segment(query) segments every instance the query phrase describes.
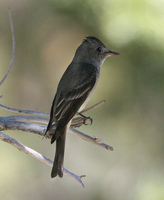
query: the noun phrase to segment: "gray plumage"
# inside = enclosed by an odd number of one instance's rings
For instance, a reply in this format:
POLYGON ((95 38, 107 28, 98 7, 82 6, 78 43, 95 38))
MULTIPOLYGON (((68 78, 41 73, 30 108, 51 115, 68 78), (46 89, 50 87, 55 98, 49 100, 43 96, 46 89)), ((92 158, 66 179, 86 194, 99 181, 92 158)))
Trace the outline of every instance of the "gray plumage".
POLYGON ((63 175, 64 150, 65 146, 65 141, 66 133, 70 125, 72 119, 76 113, 81 111, 89 100, 97 84, 100 74, 100 67, 104 61, 107 56, 112 55, 118 55, 118 53, 110 51, 100 40, 92 36, 90 36, 85 38, 81 45, 79 46, 71 63, 66 70, 63 75, 58 85, 57 91, 54 99, 52 104, 49 123, 45 135, 51 128, 52 124, 56 123, 56 129, 53 135, 51 140, 51 144, 56 140, 56 149, 55 158, 51 174, 52 178, 56 176, 62 177, 63 175))

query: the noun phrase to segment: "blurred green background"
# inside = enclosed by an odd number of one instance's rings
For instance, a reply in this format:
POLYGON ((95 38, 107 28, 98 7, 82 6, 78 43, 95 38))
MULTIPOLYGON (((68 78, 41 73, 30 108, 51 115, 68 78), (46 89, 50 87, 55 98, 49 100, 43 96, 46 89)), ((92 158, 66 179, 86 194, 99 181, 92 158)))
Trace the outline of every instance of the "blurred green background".
MULTIPOLYGON (((88 106, 105 99, 106 103, 102 106, 88 113, 94 120, 93 125, 80 128, 80 130, 92 136, 102 138, 104 142, 115 147, 113 152, 107 151, 82 140, 68 133, 65 158, 65 167, 78 175, 86 174, 87 177, 83 179, 85 190, 73 180, 68 177, 52 179, 50 177, 51 168, 5 143, 0 140, 0 199, 6 200, 31 199, 40 200, 44 199, 95 200, 164 200, 164 161, 163 157, 164 149, 164 127, 163 123, 164 107, 164 14, 164 1, 144 0, 85 0, 81 1, 75 0, 35 0, 0 0, 0 79, 2 79, 9 65, 12 52, 12 42, 8 11, 9 6, 12 11, 16 41, 16 57, 10 74, 0 89, 1 103, 7 106, 23 109, 31 109, 40 111, 49 112, 56 88, 61 76, 72 59, 75 51, 85 36, 92 35, 98 37, 112 50, 120 52, 120 56, 107 58, 102 68, 100 80, 96 91, 88 106)), ((50 141, 36 135, 19 131, 6 131, 5 133, 17 139, 21 142, 53 160, 54 154, 54 145, 50 145, 50 141)), ((6 116, 14 114, 1 109, 1 116, 6 116)))

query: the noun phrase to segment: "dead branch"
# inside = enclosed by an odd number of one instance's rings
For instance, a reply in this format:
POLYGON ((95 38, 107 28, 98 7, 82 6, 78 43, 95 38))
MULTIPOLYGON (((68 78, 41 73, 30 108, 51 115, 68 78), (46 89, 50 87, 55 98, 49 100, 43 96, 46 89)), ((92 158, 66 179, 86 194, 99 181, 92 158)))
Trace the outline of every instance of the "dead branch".
MULTIPOLYGON (((29 132, 37 134, 43 137, 46 129, 46 126, 41 124, 47 124, 49 120, 50 119, 42 117, 34 116, 8 116, 6 117, 0 117, 0 131, 9 130, 19 130, 27 132, 29 132), (36 123, 42 123, 40 124, 34 124, 34 121, 36 123), (33 123, 29 123, 29 122, 33 122, 33 123)), ((108 150, 113 150, 113 147, 104 143, 103 143, 102 139, 98 138, 92 137, 77 130, 72 127, 79 127, 84 124, 84 120, 83 117, 77 117, 72 120, 71 127, 69 130, 70 133, 75 135, 87 141, 97 145, 108 150)), ((86 110, 88 111, 94 109, 98 107, 98 105, 102 105, 102 101, 94 105, 87 109, 86 110)), ((53 133, 55 129, 55 125, 54 125, 50 133, 46 135, 47 138, 51 138, 51 132, 53 133)), ((33 111, 34 114, 39 113, 34 111, 33 111)), ((10 111, 11 108, 8 107, 10 111)), ((23 110, 26 111, 27 111, 28 114, 28 110, 23 110)))
MULTIPOLYGON (((10 144, 17 148, 18 150, 22 151, 27 154, 32 156, 33 157, 46 164, 47 165, 51 166, 52 168, 53 164, 53 161, 34 150, 26 146, 15 139, 1 132, 0 133, 0 138, 1 140, 10 144)), ((84 187, 84 185, 81 179, 82 178, 86 176, 84 175, 78 176, 75 174, 71 172, 64 168, 64 174, 74 179, 84 187)))
MULTIPOLYGON (((27 132, 31 132, 37 134, 43 137, 46 129, 46 125, 40 125, 31 123, 23 122, 26 121, 30 121, 47 124, 48 122, 48 118, 41 117, 35 116, 8 116, 6 117, 0 117, 0 129, 1 131, 10 130, 19 130, 27 132), (17 120, 21 120, 22 121, 17 121, 17 120)), ((52 166, 52 161, 34 150, 28 147, 16 140, 1 132, 0 133, 0 139, 12 145, 18 149, 28 154, 50 166, 52 166)), ((114 149, 110 146, 102 142, 102 140, 97 138, 94 138, 79 131, 75 129, 71 128, 70 127, 69 132, 87 141, 109 150, 113 150, 114 149)), ((84 188, 84 185, 80 178, 86 177, 84 175, 80 176, 68 171, 67 169, 64 169, 64 173, 72 178, 82 185, 84 188)), ((78 123, 79 125, 79 120, 81 125, 84 123, 82 123, 83 117, 78 117, 78 123)), ((76 119, 76 117, 73 123, 76 128, 77 126, 76 122, 75 124, 76 119)), ((98 106, 92 106, 89 110, 96 108, 98 106)), ((51 138, 51 135, 47 135, 46 138, 51 138)), ((55 125, 54 128, 55 130, 55 125)))
MULTIPOLYGON (((0 104, 0 108, 5 109, 5 110, 17 113, 29 114, 38 115, 45 116, 49 116, 49 113, 34 111, 36 110, 29 110, 19 109, 8 107, 4 105, 0 104)), ((100 106, 105 103, 105 100, 103 100, 99 102, 92 106, 88 108, 83 110, 83 111, 80 112, 83 113, 84 113, 96 108, 100 106)))
POLYGON ((109 150, 113 151, 113 147, 107 144, 103 143, 102 139, 100 138, 94 138, 77 130, 72 128, 70 128, 69 131, 69 133, 71 133, 81 138, 86 141, 90 142, 90 143, 98 145, 98 146, 106 149, 109 150))
POLYGON ((105 100, 103 100, 90 107, 80 112, 81 114, 87 112, 100 106, 104 104, 105 102, 105 100))
MULTIPOLYGON (((20 130, 22 131, 29 132, 37 134, 43 137, 46 129, 46 125, 41 125, 43 124, 47 124, 49 119, 44 117, 32 116, 23 116, 13 115, 15 116, 0 117, 0 130, 2 131, 9 130, 20 130), (36 122, 34 123, 28 123, 30 122, 36 122), (34 124, 36 123, 42 123, 40 124, 34 124)), ((52 161, 40 154, 34 150, 27 147, 18 141, 13 138, 11 138, 3 133, 1 131, 0 133, 0 139, 11 144, 17 148, 30 155, 43 162, 48 165, 52 166, 52 161)), ((108 150, 112 150, 114 149, 110 146, 102 142, 102 140, 97 138, 94 138, 79 131, 75 129, 74 129, 70 127, 69 132, 87 141, 97 145, 108 150)), ((78 176, 73 173, 70 172, 66 169, 63 170, 66 175, 71 177, 78 182, 84 187, 84 185, 82 181, 81 182, 81 178, 86 176, 78 176)), ((77 127, 81 126, 84 122, 84 121, 83 117, 78 117, 72 120, 72 122, 71 127, 77 127)), ((41 114, 41 112, 23 110, 23 112, 32 114, 41 114)), ((99 107, 97 106, 102 104, 101 102, 91 107, 89 109, 85 109, 88 110, 86 111, 99 107)), ((22 111, 18 109, 14 109, 7 107, 7 110, 11 110, 15 112, 22 111)), ((0 107, 6 110, 6 106, 1 105, 0 107)), ((47 138, 51 138, 51 135, 46 135, 47 138)), ((47 113, 42 113, 43 116, 47 115, 47 113)), ((53 132, 55 129, 55 124, 52 130, 53 132)))
POLYGON ((7 72, 3 79, 0 81, 0 87, 5 80, 9 74, 11 70, 14 60, 15 56, 15 48, 16 44, 15 40, 14 29, 12 17, 10 9, 9 10, 9 16, 11 28, 12 36, 13 43, 12 52, 12 58, 7 72))
POLYGON ((28 114, 38 115, 45 116, 49 116, 49 113, 34 111, 36 110, 27 110, 12 108, 8 107, 4 105, 0 104, 0 108, 4 109, 5 110, 17 113, 28 114))

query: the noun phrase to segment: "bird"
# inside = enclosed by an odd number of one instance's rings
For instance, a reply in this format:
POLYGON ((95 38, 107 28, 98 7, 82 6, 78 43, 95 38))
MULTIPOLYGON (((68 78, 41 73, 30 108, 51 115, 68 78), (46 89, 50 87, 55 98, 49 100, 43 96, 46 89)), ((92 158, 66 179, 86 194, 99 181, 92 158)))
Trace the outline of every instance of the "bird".
POLYGON ((65 147, 66 133, 70 126, 72 118, 84 108, 90 99, 97 85, 100 75, 100 68, 104 61, 108 56, 115 55, 119 55, 119 53, 110 50, 97 38, 93 36, 87 36, 83 41, 76 51, 73 60, 67 68, 60 80, 58 85, 56 94, 52 103, 49 122, 46 130, 45 135, 51 130, 54 123, 56 127, 52 133, 51 144, 56 141, 56 149, 54 161, 51 173, 51 177, 53 178, 57 176, 61 178, 63 177, 63 171, 64 157, 65 147))

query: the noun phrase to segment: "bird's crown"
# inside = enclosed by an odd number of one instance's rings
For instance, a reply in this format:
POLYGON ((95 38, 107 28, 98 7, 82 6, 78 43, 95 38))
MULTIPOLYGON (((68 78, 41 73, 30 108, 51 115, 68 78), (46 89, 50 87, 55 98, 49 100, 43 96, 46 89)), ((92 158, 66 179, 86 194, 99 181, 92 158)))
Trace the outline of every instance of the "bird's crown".
POLYGON ((97 38, 93 36, 87 36, 83 41, 83 43, 88 43, 94 45, 96 45, 105 47, 105 45, 97 38))

